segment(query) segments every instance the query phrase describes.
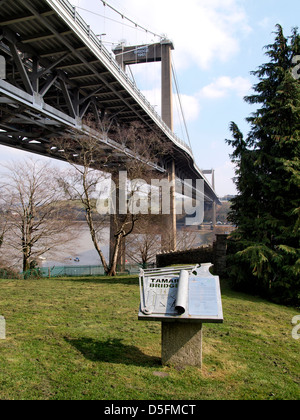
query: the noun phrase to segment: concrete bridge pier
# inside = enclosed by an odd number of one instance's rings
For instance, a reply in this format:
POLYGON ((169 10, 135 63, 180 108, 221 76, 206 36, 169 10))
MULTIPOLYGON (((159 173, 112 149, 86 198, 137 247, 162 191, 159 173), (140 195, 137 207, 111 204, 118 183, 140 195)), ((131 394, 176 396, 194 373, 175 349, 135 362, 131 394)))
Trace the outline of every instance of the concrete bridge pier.
POLYGON ((175 162, 173 159, 168 169, 168 180, 171 186, 170 189, 170 214, 164 214, 161 216, 163 219, 163 224, 165 228, 162 232, 162 251, 168 252, 172 251, 176 251, 177 245, 177 228, 176 205, 176 183, 175 166, 175 162))

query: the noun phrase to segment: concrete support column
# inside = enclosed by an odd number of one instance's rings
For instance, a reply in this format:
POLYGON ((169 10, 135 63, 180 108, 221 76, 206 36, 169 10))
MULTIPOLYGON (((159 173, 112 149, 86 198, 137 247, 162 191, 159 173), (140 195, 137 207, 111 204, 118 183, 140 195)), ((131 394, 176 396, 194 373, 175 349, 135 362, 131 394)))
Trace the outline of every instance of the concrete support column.
POLYGON ((173 159, 172 163, 170 177, 170 182, 172 183, 171 190, 171 206, 170 204, 171 210, 170 218, 171 230, 171 246, 172 250, 176 251, 177 247, 177 230, 176 199, 176 179, 175 166, 175 162, 173 159))
POLYGON ((162 233, 162 251, 167 252, 172 251, 176 251, 177 247, 177 226, 176 203, 176 180, 175 165, 175 161, 173 160, 168 171, 168 180, 170 184, 170 214, 166 215, 162 215, 163 221, 165 228, 162 233))
POLYGON ((165 40, 161 42, 162 48, 162 120, 167 124, 169 128, 173 131, 173 104, 172 81, 172 66, 171 51, 175 48, 170 40, 165 40))
POLYGON ((162 365, 171 365, 179 367, 191 366, 202 367, 202 323, 166 322, 162 322, 162 365))
MULTIPOLYGON (((216 222, 216 214, 217 204, 215 200, 214 199, 213 206, 213 214, 212 221, 214 229, 216 225, 217 220, 216 222)), ((212 169, 212 185, 214 191, 215 189, 215 170, 212 169)))
POLYGON ((214 229, 215 227, 217 222, 216 219, 216 201, 213 201, 212 208, 212 223, 214 229))

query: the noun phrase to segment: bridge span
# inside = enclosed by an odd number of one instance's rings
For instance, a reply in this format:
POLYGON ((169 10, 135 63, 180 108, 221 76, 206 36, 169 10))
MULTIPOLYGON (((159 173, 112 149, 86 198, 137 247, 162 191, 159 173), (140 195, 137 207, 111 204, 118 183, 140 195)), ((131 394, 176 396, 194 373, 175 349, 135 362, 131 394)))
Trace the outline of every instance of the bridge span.
MULTIPOLYGON (((0 74, 0 144, 49 157, 53 139, 72 129, 84 131, 84 116, 93 113, 96 119, 105 114, 114 116, 120 124, 138 121, 145 127, 153 131, 165 142, 171 145, 171 152, 168 156, 162 155, 157 171, 173 172, 173 176, 182 179, 203 179, 205 200, 211 203, 218 201, 215 191, 195 162, 191 148, 173 133, 115 59, 71 4, 66 0, 0 0, 0 62, 2 70, 0 74)), ((103 138, 99 135, 99 140, 107 153, 116 149, 121 157, 125 152, 121 144, 111 139, 103 138)), ((50 156, 64 160, 58 150, 50 156)))

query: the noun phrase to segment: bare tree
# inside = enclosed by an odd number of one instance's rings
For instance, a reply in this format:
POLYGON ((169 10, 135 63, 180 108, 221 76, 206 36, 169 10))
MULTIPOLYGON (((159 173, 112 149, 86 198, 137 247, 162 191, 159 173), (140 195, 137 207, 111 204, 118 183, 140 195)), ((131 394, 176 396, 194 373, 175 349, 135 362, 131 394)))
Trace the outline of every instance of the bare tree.
POLYGON ((126 255, 129 260, 142 265, 145 268, 148 264, 156 261, 156 255, 161 252, 161 234, 163 227, 161 222, 158 222, 158 215, 156 218, 152 217, 144 217, 138 221, 136 229, 134 235, 131 235, 126 241, 126 255))
POLYGON ((192 249, 198 247, 202 245, 201 235, 200 235, 199 231, 196 231, 189 228, 182 228, 177 234, 177 249, 180 250, 185 250, 192 249))
POLYGON ((39 258, 50 251, 56 249, 67 242, 72 236, 74 239, 73 218, 68 213, 69 209, 62 201, 62 197, 59 191, 54 174, 57 173, 57 169, 53 170, 48 163, 43 163, 40 161, 30 159, 25 161, 5 165, 5 171, 2 176, 2 189, 6 198, 10 208, 6 212, 6 217, 5 226, 9 233, 5 239, 5 246, 22 256, 22 263, 23 271, 26 271, 34 267, 39 258))
POLYGON ((0 251, 2 247, 4 242, 4 239, 8 229, 8 217, 7 217, 11 209, 12 205, 11 200, 9 196, 7 198, 7 194, 4 187, 0 185, 0 251))
MULTIPOLYGON (((162 244, 161 233, 166 227, 164 222, 164 218, 158 217, 155 218, 153 217, 145 217, 138 221, 136 231, 135 229, 135 234, 129 237, 126 242, 126 254, 128 258, 136 263, 141 264, 145 267, 150 263, 156 261, 156 255, 161 253, 162 244)), ((177 250, 186 250, 196 248, 202 244, 201 237, 199 232, 188 228, 181 228, 177 233, 177 250)))
POLYGON ((7 257, 5 254, 5 246, 3 246, 5 242, 6 236, 8 232, 9 228, 9 224, 8 222, 10 214, 11 208, 11 199, 6 193, 5 189, 1 186, 0 187, 0 267, 7 267, 8 263, 7 257))
MULTIPOLYGON (((73 167, 69 170, 62 172, 57 178, 60 187, 64 193, 67 199, 75 202, 79 201, 84 210, 85 217, 94 247, 97 252, 105 271, 108 272, 109 270, 104 254, 101 249, 102 235, 103 231, 107 224, 107 218, 98 214, 96 210, 96 190, 99 183, 105 182, 106 177, 103 173, 90 167, 87 160, 87 156, 84 156, 85 162, 83 166, 74 164, 70 162, 73 167)), ((86 143, 84 147, 92 147, 92 143, 86 143)), ((81 138, 80 140, 81 144, 85 140, 81 138)))
MULTIPOLYGON (((112 119, 104 118, 97 124, 90 120, 86 120, 85 133, 75 131, 60 138, 53 139, 56 145, 50 149, 55 154, 59 154, 73 166, 73 178, 77 182, 71 182, 67 177, 61 179, 61 183, 70 198, 81 200, 86 213, 86 219, 94 246, 99 256, 106 273, 111 276, 116 275, 118 261, 123 241, 134 231, 135 225, 140 215, 127 212, 120 212, 118 201, 114 203, 116 207, 111 213, 112 235, 110 262, 107 262, 102 251, 103 245, 101 238, 97 233, 103 222, 95 210, 95 204, 94 195, 98 185, 108 180, 108 173, 117 190, 115 196, 119 196, 118 176, 120 171, 126 171, 129 180, 140 178, 146 180, 150 178, 155 168, 157 156, 167 149, 153 132, 146 131, 139 123, 133 123, 126 127, 113 123, 112 119)), ((126 198, 127 204, 135 191, 131 188, 126 198)))

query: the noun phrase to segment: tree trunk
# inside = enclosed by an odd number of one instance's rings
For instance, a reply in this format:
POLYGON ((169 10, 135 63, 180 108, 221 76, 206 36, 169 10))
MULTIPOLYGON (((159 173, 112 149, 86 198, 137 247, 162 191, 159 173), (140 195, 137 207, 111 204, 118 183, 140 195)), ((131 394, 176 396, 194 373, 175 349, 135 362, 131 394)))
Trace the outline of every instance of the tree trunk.
POLYGON ((91 214, 91 210, 92 209, 88 208, 86 210, 86 219, 90 232, 92 241, 97 252, 99 256, 105 271, 107 274, 109 271, 109 269, 106 262, 104 255, 99 247, 94 226, 93 221, 91 214))
POLYGON ((123 236, 124 236, 122 232, 120 232, 116 237, 115 245, 112 259, 110 268, 107 274, 112 277, 117 275, 117 265, 119 252, 121 243, 123 236))
POLYGON ((24 249, 23 251, 23 273, 30 270, 30 261, 26 251, 24 249))

